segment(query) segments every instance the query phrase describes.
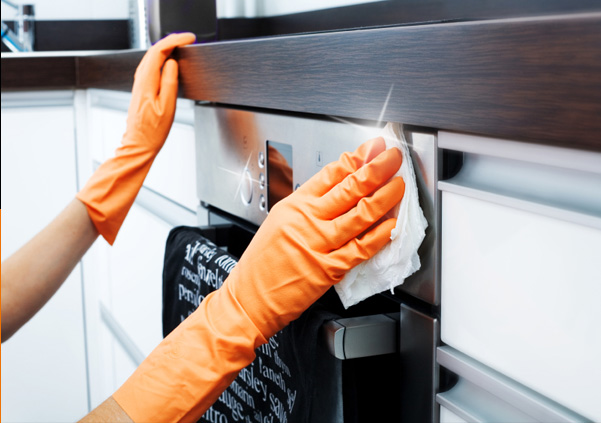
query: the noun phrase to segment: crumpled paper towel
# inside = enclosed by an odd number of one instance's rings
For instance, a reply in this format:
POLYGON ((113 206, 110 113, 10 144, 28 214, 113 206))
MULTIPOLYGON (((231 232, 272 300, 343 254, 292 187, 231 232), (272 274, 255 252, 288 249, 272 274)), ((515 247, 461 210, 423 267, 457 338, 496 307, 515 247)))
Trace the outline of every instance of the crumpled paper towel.
POLYGON ((381 136, 385 139, 387 149, 396 147, 401 150, 403 157, 402 165, 396 175, 403 177, 405 184, 405 193, 398 209, 397 223, 391 234, 391 241, 373 257, 350 270, 335 288, 343 304, 347 308, 371 296, 389 289, 392 290, 421 267, 421 263, 417 251, 425 236, 427 221, 420 206, 414 170, 407 144, 399 124, 389 122, 383 129, 381 136))

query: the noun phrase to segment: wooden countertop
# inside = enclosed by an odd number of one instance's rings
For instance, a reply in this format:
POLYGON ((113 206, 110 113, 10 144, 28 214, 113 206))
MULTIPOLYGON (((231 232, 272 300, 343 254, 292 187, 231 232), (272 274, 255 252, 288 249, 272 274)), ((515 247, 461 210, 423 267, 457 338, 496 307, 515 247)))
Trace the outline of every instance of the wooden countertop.
POLYGON ((130 91, 132 87, 134 72, 145 51, 135 50, 123 50, 121 51, 102 51, 66 52, 2 53, 1 64, 2 68, 1 79, 2 91, 49 89, 89 88, 101 88, 130 91))
MULTIPOLYGON (((182 96, 186 98, 233 105, 364 119, 394 121, 420 126, 596 151, 601 149, 601 12, 583 14, 378 28, 210 43, 186 47, 178 50, 182 96)), ((53 57, 2 57, 2 90, 54 88, 86 88, 131 89, 134 71, 143 53, 139 51, 53 57)))

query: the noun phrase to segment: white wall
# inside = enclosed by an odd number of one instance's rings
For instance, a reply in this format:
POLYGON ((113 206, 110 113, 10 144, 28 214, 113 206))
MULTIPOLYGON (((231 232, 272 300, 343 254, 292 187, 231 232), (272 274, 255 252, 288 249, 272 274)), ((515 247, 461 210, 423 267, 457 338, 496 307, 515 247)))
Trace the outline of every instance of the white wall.
MULTIPOLYGON (((30 3, 35 5, 36 19, 45 20, 109 19, 128 19, 130 3, 143 3, 148 0, 12 0, 17 3, 30 3)), ((302 12, 324 9, 385 0, 290 0, 286 1, 278 0, 217 0, 217 15, 222 18, 274 16, 302 12)), ((2 15, 2 20, 13 20, 14 10, 2 3, 1 9, 2 15)))
MULTIPOLYGON (((36 19, 41 20, 62 20, 125 19, 129 18, 129 0, 11 0, 15 3, 20 4, 33 4, 35 8, 36 19)), ((13 9, 2 3, 1 10, 2 20, 12 20, 15 14, 13 9)))
POLYGON ((261 17, 276 16, 318 10, 365 3, 370 3, 378 1, 388 1, 386 0, 289 0, 285 1, 279 0, 217 0, 217 15, 221 18, 250 17, 261 17))

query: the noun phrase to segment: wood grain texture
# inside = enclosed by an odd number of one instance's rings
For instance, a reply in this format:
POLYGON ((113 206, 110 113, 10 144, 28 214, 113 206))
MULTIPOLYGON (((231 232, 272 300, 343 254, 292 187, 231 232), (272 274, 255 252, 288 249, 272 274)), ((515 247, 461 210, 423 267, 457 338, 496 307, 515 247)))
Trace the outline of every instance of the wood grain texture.
POLYGON ((135 71, 145 51, 133 50, 123 51, 123 52, 82 55, 75 53, 66 53, 60 56, 21 57, 13 55, 2 58, 2 91, 40 89, 97 88, 131 91, 135 71))
POLYGON ((1 73, 1 84, 2 90, 17 89, 41 89, 50 87, 55 88, 73 88, 76 84, 76 69, 75 62, 73 57, 39 57, 5 58, 3 57, 1 61, 2 72, 1 73))
POLYGON ((143 51, 130 51, 113 54, 85 56, 77 58, 78 78, 78 88, 98 88, 131 91, 133 84, 135 71, 145 52, 143 51))
POLYGON ((384 120, 513 139, 601 151, 601 12, 578 15, 395 27, 271 38, 190 46, 179 50, 180 75, 184 96, 188 98, 228 104, 374 120, 382 116, 384 120))

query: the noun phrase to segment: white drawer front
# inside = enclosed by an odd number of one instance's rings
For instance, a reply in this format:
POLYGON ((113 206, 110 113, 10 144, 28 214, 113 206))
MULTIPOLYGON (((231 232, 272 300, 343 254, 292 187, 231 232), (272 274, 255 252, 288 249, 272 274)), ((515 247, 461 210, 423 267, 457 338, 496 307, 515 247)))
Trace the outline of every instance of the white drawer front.
MULTIPOLYGON (((191 100, 178 99, 175 118, 168 137, 163 147, 157 156, 144 182, 144 186, 186 208, 191 211, 196 211, 198 204, 196 189, 196 165, 193 111, 194 104, 191 100)), ((126 129, 127 113, 131 94, 126 93, 98 90, 92 90, 90 94, 90 113, 89 132, 92 157, 99 164, 114 156, 115 151, 120 145, 126 129)))
POLYGON ((185 124, 175 121, 165 144, 156 159, 145 181, 145 186, 187 208, 191 211, 195 211, 199 203, 196 190, 196 166, 194 126, 185 124))
POLYGON ((446 408, 441 406, 440 409, 440 423, 467 423, 467 421, 458 416, 451 411, 446 408))
POLYGON ((441 261, 442 305, 442 340, 451 346, 594 421, 601 421, 601 330, 599 326, 601 319, 601 230, 449 192, 442 192, 442 250, 441 261))

